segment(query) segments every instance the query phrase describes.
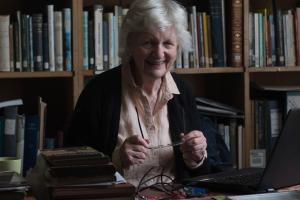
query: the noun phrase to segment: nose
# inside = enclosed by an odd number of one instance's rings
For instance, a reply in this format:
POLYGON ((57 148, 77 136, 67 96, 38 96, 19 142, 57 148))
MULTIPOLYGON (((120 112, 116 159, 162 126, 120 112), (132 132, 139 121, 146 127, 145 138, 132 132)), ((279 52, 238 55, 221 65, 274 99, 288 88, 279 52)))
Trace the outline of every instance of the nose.
POLYGON ((162 46, 164 45, 158 44, 153 48, 153 56, 157 59, 163 59, 165 55, 165 48, 162 46))

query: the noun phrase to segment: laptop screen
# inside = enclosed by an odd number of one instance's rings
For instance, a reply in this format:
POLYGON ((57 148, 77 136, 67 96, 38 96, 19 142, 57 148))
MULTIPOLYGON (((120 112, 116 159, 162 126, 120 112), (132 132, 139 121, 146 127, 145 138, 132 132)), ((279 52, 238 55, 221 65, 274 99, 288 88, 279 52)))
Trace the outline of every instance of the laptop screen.
POLYGON ((267 188, 271 186, 274 188, 279 188, 299 184, 300 182, 300 175, 299 171, 300 167, 300 109, 294 109, 290 110, 287 116, 283 127, 270 157, 260 184, 260 188, 267 188))

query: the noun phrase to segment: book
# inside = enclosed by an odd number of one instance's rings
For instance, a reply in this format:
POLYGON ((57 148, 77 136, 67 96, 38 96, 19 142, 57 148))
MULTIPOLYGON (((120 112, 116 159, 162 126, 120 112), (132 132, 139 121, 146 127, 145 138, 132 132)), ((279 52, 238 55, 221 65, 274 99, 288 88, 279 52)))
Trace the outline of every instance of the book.
POLYGON ((47 5, 47 16, 48 32, 48 36, 49 60, 49 70, 51 71, 55 71, 55 36, 54 19, 54 5, 47 5))
POLYGON ((33 14, 32 17, 33 39, 33 43, 34 61, 34 71, 43 71, 43 37, 42 33, 43 25, 43 15, 40 13, 36 14, 33 14))
POLYGON ((94 26, 95 52, 95 71, 100 71, 104 70, 103 61, 103 6, 99 4, 95 4, 94 7, 93 13, 94 15, 94 26))
POLYGON ((0 15, 0 71, 10 71, 10 59, 9 42, 9 30, 10 16, 8 15, 0 15))
POLYGON ((54 42, 55 52, 54 50, 55 56, 55 71, 63 71, 63 24, 62 11, 54 11, 54 42))
POLYGON ((66 186, 56 187, 52 188, 52 197, 55 199, 75 199, 84 199, 103 198, 108 199, 112 197, 130 197, 134 199, 135 190, 134 186, 128 183, 123 183, 123 184, 101 185, 97 185, 75 186, 66 186))
POLYGON ((243 49, 242 44, 243 46, 243 39, 242 35, 243 29, 242 23, 243 25, 243 1, 241 0, 232 0, 231 3, 231 32, 232 30, 231 37, 232 41, 231 48, 231 58, 232 66, 235 67, 241 67, 242 65, 242 59, 243 49))
POLYGON ((107 164, 110 162, 110 158, 106 155, 90 147, 84 146, 80 147, 77 147, 61 148, 44 150, 40 152, 41 154, 47 161, 50 167, 55 167, 73 165, 96 165, 107 164))
POLYGON ((39 130, 39 143, 38 148, 39 150, 43 150, 45 145, 45 138, 46 132, 45 134, 46 120, 47 108, 47 104, 43 101, 41 97, 39 97, 38 100, 38 105, 39 119, 40 123, 39 130))
POLYGON ((224 114, 231 115, 243 115, 243 113, 241 110, 229 105, 224 104, 213 100, 201 97, 195 97, 197 109, 201 111, 205 111, 207 112, 224 114))
POLYGON ((24 147, 25 141, 24 143, 25 127, 25 115, 17 115, 16 128, 16 157, 21 159, 21 172, 23 171, 23 167, 24 153, 24 147))
POLYGON ((89 56, 88 56, 89 54, 88 49, 89 51, 88 46, 88 11, 83 11, 83 68, 86 70, 90 69, 89 68, 89 56))
POLYGON ((23 170, 23 174, 25 175, 27 171, 31 168, 35 166, 38 151, 39 133, 39 128, 40 124, 39 119, 40 119, 38 115, 27 115, 25 119, 25 136, 24 138, 25 142, 24 155, 23 170))
POLYGON ((210 6, 211 23, 212 51, 213 63, 214 67, 223 67, 227 64, 225 62, 225 58, 224 54, 225 48, 224 44, 225 40, 224 33, 225 35, 223 16, 224 18, 224 4, 223 0, 209 0, 210 6))
POLYGON ((63 36, 64 42, 64 54, 63 52, 64 58, 64 69, 67 71, 72 71, 72 43, 71 38, 72 40, 71 17, 71 8, 64 8, 63 11, 63 30, 64 38, 63 36))
POLYGON ((17 124, 18 106, 22 104, 22 100, 18 99, 15 100, 7 101, 1 103, 0 107, 6 105, 3 109, 4 119, 4 156, 11 157, 16 157, 17 153, 17 143, 16 132, 17 124))

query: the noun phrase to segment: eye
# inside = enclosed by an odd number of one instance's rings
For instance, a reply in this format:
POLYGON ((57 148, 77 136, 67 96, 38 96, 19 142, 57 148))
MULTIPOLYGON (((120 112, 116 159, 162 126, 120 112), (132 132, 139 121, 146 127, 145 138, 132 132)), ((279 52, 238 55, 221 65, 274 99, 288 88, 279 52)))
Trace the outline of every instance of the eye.
POLYGON ((153 44, 150 40, 147 40, 143 42, 142 45, 144 48, 150 48, 154 45, 153 44))
POLYGON ((175 43, 171 41, 166 41, 163 43, 165 47, 169 49, 174 47, 175 45, 175 43))

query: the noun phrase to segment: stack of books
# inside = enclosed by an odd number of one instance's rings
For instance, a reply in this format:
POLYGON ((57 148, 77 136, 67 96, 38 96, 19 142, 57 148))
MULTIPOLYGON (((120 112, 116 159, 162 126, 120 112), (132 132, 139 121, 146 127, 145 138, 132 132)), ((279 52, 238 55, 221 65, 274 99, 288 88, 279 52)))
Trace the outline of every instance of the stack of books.
POLYGON ((41 151, 35 171, 38 175, 39 178, 30 178, 37 181, 38 179, 45 183, 44 189, 40 187, 36 190, 40 199, 51 199, 55 200, 72 199, 121 199, 134 199, 135 187, 124 180, 120 181, 120 176, 108 156, 90 147, 71 147, 73 148, 68 148, 45 150, 41 151), (45 193, 40 191, 44 191, 48 194, 45 198, 45 193))
POLYGON ((3 171, 1 172, 0 173, 0 199, 22 200, 24 199, 29 188, 29 186, 26 180, 19 174, 15 172, 11 171, 3 171))

